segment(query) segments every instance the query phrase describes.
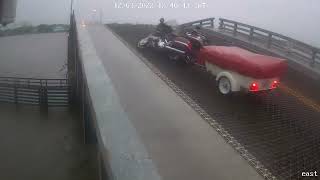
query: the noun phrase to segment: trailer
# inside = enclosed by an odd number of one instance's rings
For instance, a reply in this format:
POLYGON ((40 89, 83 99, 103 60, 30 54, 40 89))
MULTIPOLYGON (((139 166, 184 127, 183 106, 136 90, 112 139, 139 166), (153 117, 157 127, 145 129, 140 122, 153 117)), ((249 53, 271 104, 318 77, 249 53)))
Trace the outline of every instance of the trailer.
POLYGON ((241 91, 248 93, 253 93, 263 91, 269 91, 277 88, 279 84, 281 76, 287 71, 287 61, 284 59, 254 53, 238 47, 216 46, 204 46, 199 50, 196 62, 199 65, 204 66, 206 70, 216 77, 218 89, 221 94, 226 95, 241 91))

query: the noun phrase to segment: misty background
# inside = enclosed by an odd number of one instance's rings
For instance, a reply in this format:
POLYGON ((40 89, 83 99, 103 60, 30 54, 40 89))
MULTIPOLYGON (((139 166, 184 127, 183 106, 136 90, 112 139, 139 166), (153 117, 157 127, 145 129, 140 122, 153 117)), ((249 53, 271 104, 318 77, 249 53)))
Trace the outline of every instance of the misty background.
MULTIPOLYGON (((74 8, 80 19, 87 21, 98 21, 101 13, 103 22, 106 23, 116 22, 121 23, 147 23, 154 24, 158 23, 160 17, 167 19, 175 19, 180 23, 211 17, 221 17, 242 22, 276 32, 316 46, 320 48, 320 13, 319 9, 320 5, 320 0, 75 0, 74 8), (142 8, 135 7, 131 4, 138 5, 137 3, 146 3, 153 4, 155 7, 149 8, 142 8), (196 8, 194 3, 205 3, 205 7, 196 8), (190 3, 190 8, 185 8, 181 6, 183 2, 190 3), (120 2, 129 4, 129 8, 121 7, 120 2), (170 3, 181 5, 177 8, 169 7, 170 3), (163 6, 167 5, 168 7, 162 9, 158 7, 159 3, 163 6), (95 13, 93 9, 97 10, 95 13)), ((17 13, 17 23, 30 23, 34 25, 43 23, 48 24, 68 23, 71 0, 18 0, 17 13)), ((217 19, 214 25, 218 25, 217 19)))

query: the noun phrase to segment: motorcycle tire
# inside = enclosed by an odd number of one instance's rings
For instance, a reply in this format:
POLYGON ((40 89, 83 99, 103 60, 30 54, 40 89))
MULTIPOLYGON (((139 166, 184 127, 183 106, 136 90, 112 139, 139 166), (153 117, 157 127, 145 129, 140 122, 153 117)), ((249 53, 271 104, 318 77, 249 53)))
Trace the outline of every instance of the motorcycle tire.
POLYGON ((194 57, 190 55, 185 55, 187 56, 183 57, 183 64, 186 65, 193 65, 195 61, 194 57))

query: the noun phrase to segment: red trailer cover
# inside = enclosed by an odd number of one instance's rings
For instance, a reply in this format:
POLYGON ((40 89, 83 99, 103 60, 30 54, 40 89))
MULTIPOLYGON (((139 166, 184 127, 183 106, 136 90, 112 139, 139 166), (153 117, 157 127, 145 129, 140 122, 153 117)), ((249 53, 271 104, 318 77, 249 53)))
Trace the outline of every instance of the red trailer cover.
POLYGON ((266 78, 270 78, 279 77, 286 71, 287 67, 287 61, 283 59, 278 58, 264 55, 257 54, 237 47, 215 46, 205 46, 200 50, 197 61, 199 64, 204 65, 206 61, 210 63, 218 66, 222 68, 237 72, 240 74, 251 77, 261 79, 266 78))

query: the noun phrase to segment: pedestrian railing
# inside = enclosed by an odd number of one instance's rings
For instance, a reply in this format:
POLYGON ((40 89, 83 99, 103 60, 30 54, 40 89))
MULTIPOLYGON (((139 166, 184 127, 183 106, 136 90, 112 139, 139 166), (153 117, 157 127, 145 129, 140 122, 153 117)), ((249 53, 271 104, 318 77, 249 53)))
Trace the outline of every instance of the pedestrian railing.
POLYGON ((6 77, 0 77, 0 102, 5 102, 19 104, 23 104, 40 105, 45 107, 54 106, 69 106, 69 87, 67 79, 44 79, 28 78, 6 77))

